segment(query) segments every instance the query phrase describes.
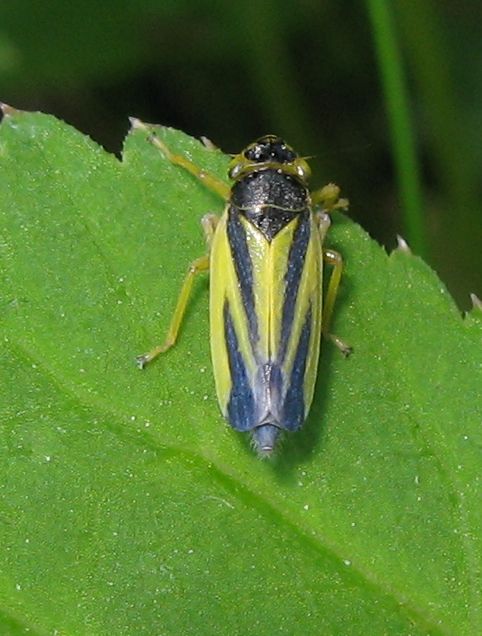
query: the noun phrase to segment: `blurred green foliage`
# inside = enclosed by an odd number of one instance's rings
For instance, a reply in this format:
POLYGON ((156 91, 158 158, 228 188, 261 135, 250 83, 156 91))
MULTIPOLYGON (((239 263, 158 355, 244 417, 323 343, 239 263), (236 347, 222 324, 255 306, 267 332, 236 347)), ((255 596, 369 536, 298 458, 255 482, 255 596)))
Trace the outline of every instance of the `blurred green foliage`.
POLYGON ((281 135, 306 155, 315 155, 314 173, 339 183, 352 203, 350 215, 390 249, 398 232, 437 270, 463 309, 468 307, 468 292, 482 293, 481 207, 482 171, 482 145, 474 132, 482 128, 482 51, 480 45, 480 6, 470 2, 415 2, 368 0, 364 3, 305 0, 296 3, 285 0, 253 2, 158 0, 88 0, 81 2, 16 0, 0 7, 0 99, 18 108, 43 110, 59 115, 115 152, 120 149, 130 115, 182 129, 194 135, 206 135, 225 150, 234 152, 257 136, 271 131, 281 135))

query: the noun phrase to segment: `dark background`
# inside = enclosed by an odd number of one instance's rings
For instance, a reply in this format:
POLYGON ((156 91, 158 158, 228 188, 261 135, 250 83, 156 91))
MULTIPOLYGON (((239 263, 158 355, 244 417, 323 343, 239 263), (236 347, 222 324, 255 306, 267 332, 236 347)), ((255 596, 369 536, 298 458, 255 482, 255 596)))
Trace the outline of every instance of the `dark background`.
POLYGON ((420 232, 406 221, 406 204, 397 174, 390 116, 396 118, 384 87, 376 45, 378 31, 372 15, 378 0, 357 1, 271 0, 262 2, 155 0, 89 0, 73 4, 56 0, 3 2, 0 11, 0 100, 20 109, 48 111, 81 129, 109 150, 119 154, 131 114, 151 122, 177 127, 195 136, 205 135, 227 152, 236 152, 258 136, 270 132, 279 134, 304 155, 313 155, 313 188, 335 180, 351 202, 350 215, 389 249, 394 248, 398 232, 435 268, 462 308, 469 308, 469 292, 482 293, 482 132, 482 4, 474 2, 396 1, 388 3, 393 29, 391 43, 400 54, 400 67, 408 98, 409 130, 416 143, 415 173, 421 188, 420 232))

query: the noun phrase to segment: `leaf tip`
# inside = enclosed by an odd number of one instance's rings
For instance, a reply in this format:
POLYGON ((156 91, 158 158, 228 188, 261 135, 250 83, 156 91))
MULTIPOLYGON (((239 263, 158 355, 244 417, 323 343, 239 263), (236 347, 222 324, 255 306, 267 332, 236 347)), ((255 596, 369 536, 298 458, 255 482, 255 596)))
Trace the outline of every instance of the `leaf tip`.
POLYGON ((213 151, 219 150, 219 149, 209 138, 205 136, 201 136, 200 138, 202 143, 206 149, 213 151))
POLYGON ((482 300, 474 293, 470 293, 470 298, 472 302, 473 309, 477 309, 482 312, 482 300))
POLYGON ((131 127, 132 130, 137 130, 137 129, 145 131, 149 129, 148 128, 147 126, 143 121, 138 118, 134 117, 129 117, 129 120, 131 127))
POLYGON ((412 252, 408 244, 402 236, 397 234, 397 246, 395 249, 405 253, 408 254, 412 254, 412 252))
POLYGON ((19 110, 3 102, 0 102, 0 109, 4 117, 6 117, 14 115, 20 112, 19 110))

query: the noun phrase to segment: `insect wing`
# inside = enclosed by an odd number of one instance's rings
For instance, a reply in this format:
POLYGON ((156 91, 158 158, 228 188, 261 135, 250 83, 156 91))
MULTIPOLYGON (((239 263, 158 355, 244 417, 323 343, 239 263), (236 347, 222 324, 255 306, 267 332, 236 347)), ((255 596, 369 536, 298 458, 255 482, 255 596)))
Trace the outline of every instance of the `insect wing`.
POLYGON ((252 278, 251 263, 245 241, 241 232, 237 237, 240 243, 232 245, 228 236, 229 207, 218 223, 211 247, 210 258, 210 308, 211 350, 216 388, 219 404, 223 414, 234 428, 245 431, 251 429, 255 420, 255 400, 253 388, 256 371, 256 362, 253 351, 253 326, 256 322, 253 303, 248 299, 252 278), (237 260, 233 260, 233 252, 237 260), (251 327, 248 317, 251 317, 251 327))
POLYGON ((270 365, 273 378, 271 389, 272 396, 270 407, 276 423, 281 428, 293 431, 301 427, 308 413, 312 401, 318 364, 321 330, 321 296, 322 256, 319 232, 311 212, 307 210, 292 222, 273 239, 271 246, 271 257, 273 264, 272 286, 279 291, 272 297, 270 334, 271 338, 270 365), (280 389, 273 393, 276 383, 280 389))
POLYGON ((295 430, 302 425, 312 400, 318 359, 321 325, 321 246, 318 230, 309 209, 297 216, 270 240, 235 209, 228 207, 217 228, 211 249, 210 282, 211 344, 215 380, 220 409, 235 430, 248 431, 267 422, 288 430, 295 430))

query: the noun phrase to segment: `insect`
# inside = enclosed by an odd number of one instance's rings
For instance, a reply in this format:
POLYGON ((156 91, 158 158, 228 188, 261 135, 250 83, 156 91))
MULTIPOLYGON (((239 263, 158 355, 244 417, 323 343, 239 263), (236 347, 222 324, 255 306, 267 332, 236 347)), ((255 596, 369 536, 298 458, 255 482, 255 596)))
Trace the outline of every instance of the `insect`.
POLYGON ((271 456, 281 432, 299 430, 306 418, 312 401, 317 371, 321 333, 328 337, 348 356, 350 349, 343 341, 329 333, 329 323, 342 272, 343 262, 339 252, 322 247, 330 223, 328 212, 336 208, 346 208, 349 202, 339 198, 339 188, 332 183, 311 194, 308 188, 309 164, 280 138, 271 134, 261 137, 231 159, 228 175, 232 182, 231 187, 181 155, 174 154, 158 137, 151 135, 151 142, 159 148, 170 162, 185 169, 225 201, 225 209, 220 218, 212 214, 205 215, 202 220, 209 252, 191 263, 181 289, 165 342, 136 359, 141 368, 175 344, 187 304, 195 275, 206 270, 210 272, 210 328, 211 352, 217 395, 221 412, 235 430, 251 433, 253 445, 260 456, 271 456), (322 282, 323 260, 333 266, 323 309, 322 304, 322 282))

